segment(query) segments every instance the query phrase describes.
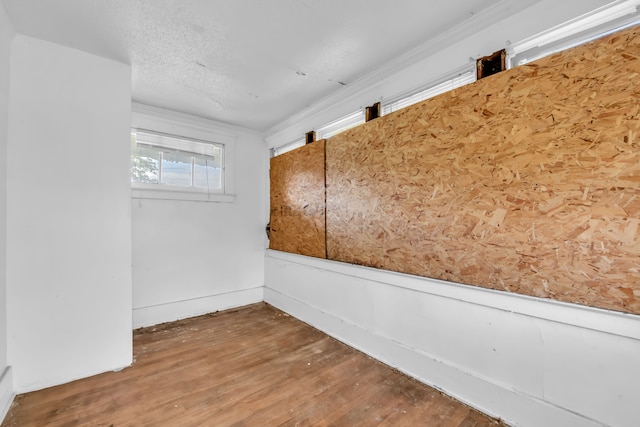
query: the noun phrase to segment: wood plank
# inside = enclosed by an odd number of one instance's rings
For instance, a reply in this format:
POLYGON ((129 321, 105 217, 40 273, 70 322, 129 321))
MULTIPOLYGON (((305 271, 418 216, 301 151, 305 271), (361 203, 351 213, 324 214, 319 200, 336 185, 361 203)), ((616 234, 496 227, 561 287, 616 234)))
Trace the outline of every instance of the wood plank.
POLYGON ((266 304, 261 304, 137 330, 134 334, 134 365, 119 372, 110 372, 56 387, 17 396, 2 426, 112 426, 116 427, 145 425, 164 426, 359 426, 389 425, 400 426, 496 426, 500 423, 372 359, 266 304))
POLYGON ((636 26, 590 43, 500 73, 382 117, 332 137, 326 141, 327 218, 327 250, 328 259, 640 315, 640 127, 640 57, 640 27, 636 26))
POLYGON ((270 249, 279 250, 304 255, 322 258, 326 258, 325 197, 325 140, 320 140, 270 159, 270 249))

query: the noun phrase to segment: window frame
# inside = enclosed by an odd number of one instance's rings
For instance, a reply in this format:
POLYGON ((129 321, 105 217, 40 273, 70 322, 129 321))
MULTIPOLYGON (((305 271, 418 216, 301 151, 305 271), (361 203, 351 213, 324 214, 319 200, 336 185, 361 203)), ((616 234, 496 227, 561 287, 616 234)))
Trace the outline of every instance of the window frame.
POLYGON ((437 78, 388 98, 382 100, 382 117, 423 101, 466 85, 476 81, 476 70, 475 63, 470 62, 447 73, 437 78))
MULTIPOLYGON (((412 105, 476 81, 476 70, 475 63, 468 63, 434 79, 381 101, 381 117, 412 105)), ((343 115, 318 127, 316 133, 319 139, 328 139, 340 133, 365 123, 365 110, 361 108, 348 114, 343 115)), ((305 145, 305 140, 302 138, 274 147, 270 149, 270 157, 275 157, 305 145)))
POLYGON ((159 164, 158 179, 158 183, 131 182, 132 186, 137 186, 142 188, 146 188, 150 186, 162 186, 199 191, 205 191, 209 193, 224 193, 224 144, 187 138, 181 136, 164 134, 143 129, 138 129, 132 128, 132 135, 140 133, 150 138, 146 141, 140 141, 139 145, 136 136, 136 145, 152 150, 159 154, 158 160, 159 164), (195 186, 195 162, 199 159, 215 158, 215 156, 204 153, 209 148, 220 149, 220 188, 195 186), (165 153, 172 153, 184 155, 191 157, 190 166, 191 172, 189 185, 170 184, 163 181, 163 163, 165 153), (175 140, 193 146, 193 151, 187 147, 175 148, 161 142, 150 142, 154 137, 161 141, 164 139, 175 140))
POLYGON ((512 68, 532 62, 536 60, 586 43, 640 23, 640 5, 635 1, 623 1, 615 5, 607 5, 581 16, 508 46, 507 51, 507 69, 512 68))
POLYGON ((222 148, 221 171, 222 189, 211 189, 199 187, 173 185, 157 183, 141 183, 131 182, 131 199, 181 200, 186 201, 219 202, 234 202, 236 197, 234 193, 234 179, 235 149, 237 135, 229 131, 222 125, 192 116, 141 104, 132 103, 132 115, 131 130, 136 129, 145 133, 176 138, 182 140, 214 145, 222 148))
POLYGON ((353 112, 340 117, 323 125, 317 129, 318 139, 327 139, 331 137, 365 123, 365 116, 364 109, 361 108, 353 112))
POLYGON ((306 143, 304 136, 303 138, 298 138, 292 141, 270 149, 270 158, 276 157, 285 153, 296 149, 305 145, 306 143))
MULTIPOLYGON (((365 123, 365 116, 363 108, 340 117, 323 125, 316 130, 317 140, 327 139, 352 128, 365 123)), ((305 138, 299 138, 289 142, 270 149, 270 157, 272 158, 306 145, 305 138)))

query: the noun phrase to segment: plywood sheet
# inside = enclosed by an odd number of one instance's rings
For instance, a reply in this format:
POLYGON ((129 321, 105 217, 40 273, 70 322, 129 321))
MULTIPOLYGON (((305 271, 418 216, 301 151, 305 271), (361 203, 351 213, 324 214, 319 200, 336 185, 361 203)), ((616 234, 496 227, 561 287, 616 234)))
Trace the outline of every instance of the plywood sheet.
POLYGON ((563 53, 506 71, 339 134, 327 140, 327 250, 330 259, 585 305, 640 314, 640 118, 640 30, 636 27, 563 53))
POLYGON ((270 200, 270 223, 271 229, 270 248, 293 253, 315 257, 326 258, 325 217, 325 140, 320 140, 271 159, 270 176, 271 193, 270 200))

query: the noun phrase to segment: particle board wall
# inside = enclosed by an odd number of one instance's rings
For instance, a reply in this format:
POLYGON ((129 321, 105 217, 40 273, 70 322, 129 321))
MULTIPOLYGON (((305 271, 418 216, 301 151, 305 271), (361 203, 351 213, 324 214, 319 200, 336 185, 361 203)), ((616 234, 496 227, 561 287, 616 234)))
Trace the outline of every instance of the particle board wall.
POLYGON ((271 159, 270 166, 270 228, 270 248, 293 253, 315 257, 326 258, 325 207, 325 140, 320 140, 271 159))
MULTIPOLYGON (((640 216, 640 28, 635 27, 593 42, 490 77, 365 124, 326 140, 327 253, 329 259, 579 304, 640 314, 640 239, 637 234, 640 216)), ((277 188, 271 200, 283 204, 285 195, 301 209, 296 197, 277 188)), ((313 217, 302 216, 295 226, 302 233, 313 217)), ((321 243, 314 240, 313 245, 321 253, 321 243)), ((290 245, 300 246, 299 238, 290 245)), ((300 156, 311 161, 308 153, 300 156)))

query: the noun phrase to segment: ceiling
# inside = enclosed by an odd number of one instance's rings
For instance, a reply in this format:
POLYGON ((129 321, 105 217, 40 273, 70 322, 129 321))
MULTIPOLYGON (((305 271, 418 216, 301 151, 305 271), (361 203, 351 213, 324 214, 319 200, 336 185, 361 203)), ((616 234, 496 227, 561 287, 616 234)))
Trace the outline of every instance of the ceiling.
POLYGON ((458 0, 436 1, 413 0, 52 0, 1 0, 17 32, 127 63, 132 64, 132 92, 134 101, 262 131, 267 130, 290 116, 345 87, 380 66, 502 0, 458 0))

